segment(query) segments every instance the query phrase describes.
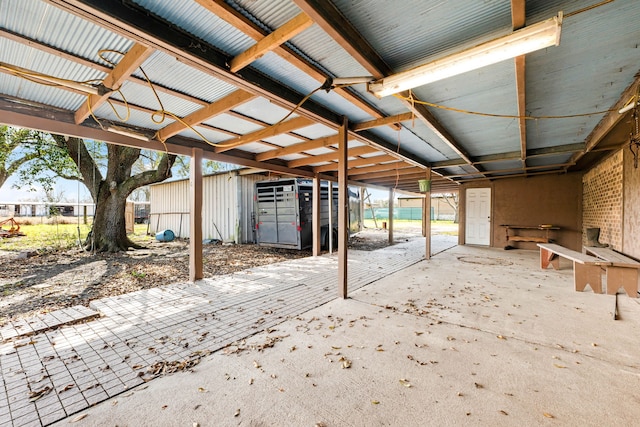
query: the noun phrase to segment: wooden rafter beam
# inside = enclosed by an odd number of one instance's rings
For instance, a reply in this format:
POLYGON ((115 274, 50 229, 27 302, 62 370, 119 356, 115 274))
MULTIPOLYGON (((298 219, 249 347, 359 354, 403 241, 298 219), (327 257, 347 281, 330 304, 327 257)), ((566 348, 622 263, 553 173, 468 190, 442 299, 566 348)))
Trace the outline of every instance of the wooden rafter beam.
POLYGON ((242 90, 238 90, 223 98, 202 108, 183 118, 182 121, 176 121, 161 129, 157 132, 156 136, 159 140, 163 141, 177 134, 191 126, 197 125, 215 116, 223 113, 254 98, 254 94, 242 90))
MULTIPOLYGON (((526 121, 524 117, 526 114, 526 100, 525 55, 514 57, 517 105, 520 144, 521 158, 523 167, 526 167, 527 148, 526 129, 526 121)), ((525 0, 511 0, 512 22, 512 27, 513 31, 523 28, 526 22, 526 15, 525 0)))
MULTIPOLYGON (((348 162, 348 168, 354 168, 369 165, 374 165, 381 162, 389 162, 399 160, 395 157, 390 155, 384 154, 384 155, 362 158, 352 160, 348 162)), ((337 171, 339 165, 336 163, 332 163, 327 165, 317 166, 313 168, 313 172, 320 173, 330 171, 337 171)))
POLYGON ((259 161, 269 160, 270 159, 287 155, 302 153, 306 151, 324 147, 327 147, 337 143, 338 139, 338 134, 313 140, 307 141, 276 149, 257 154, 256 153, 255 159, 259 161))
POLYGON ((368 180, 378 178, 384 178, 395 177, 399 174, 405 174, 420 173, 424 176, 425 169, 418 167, 407 165, 408 167, 402 168, 390 167, 390 164, 387 169, 378 171, 372 171, 363 176, 355 179, 362 180, 368 180))
MULTIPOLYGON (((287 166, 292 168, 295 167, 305 166, 317 163, 332 161, 336 161, 338 158, 338 151, 334 152, 316 156, 310 156, 305 158, 299 159, 294 160, 287 162, 287 166)), ((354 157, 366 154, 380 151, 379 149, 374 147, 368 146, 357 146, 359 147, 350 148, 348 151, 348 157, 354 157)))
POLYGON ((413 119, 416 116, 411 112, 407 112, 383 118, 359 123, 355 123, 350 126, 351 130, 355 132, 372 128, 379 127, 383 126, 413 119))
POLYGON ((223 152, 239 146, 258 141, 262 139, 271 137, 285 133, 311 125, 313 122, 305 117, 300 116, 259 130, 233 139, 220 142, 214 150, 218 153, 223 152))
MULTIPOLYGON (((258 41, 268 35, 264 30, 251 21, 227 4, 222 0, 194 0, 200 5, 238 29, 248 36, 258 41)), ((273 52, 281 57, 313 78, 320 83, 324 83, 327 77, 325 73, 314 66, 294 51, 283 45, 274 48, 273 52)), ((374 117, 379 118, 385 117, 385 115, 361 97, 347 88, 336 88, 333 91, 374 117)), ((399 129, 399 127, 394 125, 394 129, 399 129)))
POLYGON ((401 161, 397 161, 395 162, 382 164, 371 166, 356 168, 348 170, 349 176, 367 175, 372 173, 384 171, 384 172, 391 171, 394 173, 399 173, 403 169, 412 169, 414 166, 401 161))
MULTIPOLYGON (((122 58, 108 75, 104 79, 102 83, 105 87, 114 90, 118 89, 130 76, 153 52, 153 48, 136 42, 127 53, 122 58)), ((76 123, 81 123, 90 115, 92 110, 94 110, 109 98, 110 92, 103 95, 88 95, 86 101, 75 113, 75 119, 76 123)))
POLYGON ((233 58, 230 63, 230 71, 236 72, 261 57, 266 53, 281 45, 311 26, 313 22, 309 16, 302 12, 268 35, 261 39, 254 45, 245 51, 233 58))

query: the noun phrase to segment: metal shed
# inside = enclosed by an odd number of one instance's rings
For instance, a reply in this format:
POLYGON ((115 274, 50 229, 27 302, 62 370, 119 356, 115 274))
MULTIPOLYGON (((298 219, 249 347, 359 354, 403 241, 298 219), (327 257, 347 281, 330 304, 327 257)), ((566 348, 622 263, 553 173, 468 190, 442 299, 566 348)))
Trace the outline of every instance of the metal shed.
MULTIPOLYGON (((258 174, 243 174, 237 170, 228 172, 218 173, 203 177, 203 196, 202 227, 204 239, 216 239, 238 243, 249 243, 254 242, 252 219, 254 188, 255 182, 266 179, 264 175, 258 174)), ((188 178, 174 181, 156 184, 151 186, 151 207, 149 228, 152 233, 168 229, 172 230, 176 237, 188 238, 190 233, 189 184, 188 178)))

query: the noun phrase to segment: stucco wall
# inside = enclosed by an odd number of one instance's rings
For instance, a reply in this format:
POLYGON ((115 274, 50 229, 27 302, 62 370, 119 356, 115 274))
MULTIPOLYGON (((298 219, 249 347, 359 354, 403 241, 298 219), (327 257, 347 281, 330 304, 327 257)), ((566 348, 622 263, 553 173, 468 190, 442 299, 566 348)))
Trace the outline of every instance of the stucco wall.
MULTIPOLYGON (((575 250, 580 250, 581 246, 582 214, 582 175, 577 173, 558 175, 546 175, 481 182, 462 186, 460 193, 460 216, 461 220, 460 243, 464 245, 465 189, 470 188, 488 187, 492 189, 492 217, 491 222, 492 232, 491 247, 503 247, 507 245, 505 229, 502 224, 528 225, 551 224, 561 227, 560 231, 553 232, 552 237, 557 243, 575 250)), ((537 249, 535 243, 525 242, 519 242, 511 245, 523 249, 537 249)))

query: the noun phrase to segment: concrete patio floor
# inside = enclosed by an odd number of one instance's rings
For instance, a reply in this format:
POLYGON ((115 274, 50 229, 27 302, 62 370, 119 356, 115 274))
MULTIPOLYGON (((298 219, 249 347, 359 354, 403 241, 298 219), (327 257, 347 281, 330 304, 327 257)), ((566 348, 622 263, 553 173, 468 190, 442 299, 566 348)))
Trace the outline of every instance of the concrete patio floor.
MULTIPOLYGON (((616 297, 574 291, 570 264, 559 271, 541 271, 537 251, 510 251, 473 247, 455 247, 427 261, 420 261, 351 292, 349 300, 336 299, 298 315, 294 315, 249 338, 209 356, 191 370, 155 379, 64 419, 55 425, 100 426, 104 425, 167 426, 335 426, 554 425, 573 426, 636 425, 640 414, 640 333, 640 306, 637 300, 619 294, 619 321, 613 318, 616 297)), ((390 261, 402 247, 385 249, 390 261)), ((328 286, 334 287, 335 278, 327 277, 328 286)), ((372 265, 376 256, 369 255, 372 265)))
MULTIPOLYGON (((89 308, 77 306, 7 323, 0 330, 0 426, 46 426, 165 374, 193 368, 204 357, 229 345, 335 299, 336 294, 337 256, 327 256, 299 259, 251 269, 190 284, 175 284, 92 301, 89 308)), ((424 239, 409 240, 381 251, 349 251, 349 287, 354 290, 416 263, 424 256, 424 239)), ((433 251, 438 252, 456 244, 453 236, 439 236, 434 239, 433 251)))

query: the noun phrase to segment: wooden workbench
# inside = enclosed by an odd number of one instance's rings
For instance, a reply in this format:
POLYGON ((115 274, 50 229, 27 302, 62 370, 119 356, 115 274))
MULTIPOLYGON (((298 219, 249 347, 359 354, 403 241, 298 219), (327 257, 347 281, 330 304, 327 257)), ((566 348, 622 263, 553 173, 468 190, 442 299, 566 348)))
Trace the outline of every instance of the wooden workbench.
POLYGON ((516 225, 502 224, 501 226, 505 228, 506 242, 505 249, 512 249, 508 242, 523 242, 546 243, 552 243, 553 241, 549 232, 560 230, 560 227, 551 225, 540 225, 534 226, 516 225), (530 232, 534 230, 539 230, 545 233, 534 235, 530 232))

